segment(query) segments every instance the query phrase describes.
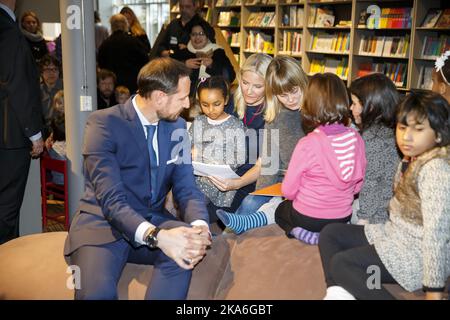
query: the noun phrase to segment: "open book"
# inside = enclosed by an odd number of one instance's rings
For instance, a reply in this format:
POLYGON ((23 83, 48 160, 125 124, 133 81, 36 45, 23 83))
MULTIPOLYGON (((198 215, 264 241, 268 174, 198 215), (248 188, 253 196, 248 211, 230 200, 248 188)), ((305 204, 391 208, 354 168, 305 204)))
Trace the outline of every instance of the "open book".
POLYGON ((192 165, 194 169, 194 175, 201 176, 212 176, 224 179, 236 179, 240 177, 233 171, 229 165, 221 165, 207 164, 200 162, 192 161, 192 165))
POLYGON ((251 194, 251 195, 270 196, 282 196, 281 187, 281 183, 277 183, 277 184, 272 185, 255 191, 249 194, 251 194))

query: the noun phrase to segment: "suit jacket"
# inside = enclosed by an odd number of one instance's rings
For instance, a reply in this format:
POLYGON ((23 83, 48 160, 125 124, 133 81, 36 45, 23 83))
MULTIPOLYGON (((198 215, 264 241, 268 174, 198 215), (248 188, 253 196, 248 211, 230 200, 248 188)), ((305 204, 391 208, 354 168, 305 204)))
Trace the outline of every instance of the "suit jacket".
MULTIPOLYGON (((171 188, 180 209, 181 221, 168 221, 161 224, 162 228, 170 228, 186 224, 199 219, 208 222, 208 215, 203 194, 197 189, 191 164, 175 163, 174 150, 181 145, 179 141, 171 141, 171 137, 175 130, 182 129, 190 159, 190 145, 185 128, 187 123, 181 118, 173 122, 160 120, 157 134, 159 159, 157 193, 156 199, 151 200, 150 171, 150 162, 144 130, 130 99, 125 104, 94 112, 89 116, 85 131, 85 139, 83 148, 85 183, 85 192, 80 202, 79 210, 72 223, 65 249, 66 256, 83 245, 99 245, 109 243, 124 238, 134 246, 139 246, 134 240, 137 227, 146 220, 158 225, 154 219, 166 215, 164 208, 166 196, 171 188)), ((177 158, 182 159, 183 153, 179 152, 177 158)))
POLYGON ((30 147, 30 142, 29 138, 38 133, 42 127, 42 109, 40 97, 39 74, 28 44, 18 26, 4 10, 0 8, 0 148, 6 149, 15 148, 26 148, 30 147))

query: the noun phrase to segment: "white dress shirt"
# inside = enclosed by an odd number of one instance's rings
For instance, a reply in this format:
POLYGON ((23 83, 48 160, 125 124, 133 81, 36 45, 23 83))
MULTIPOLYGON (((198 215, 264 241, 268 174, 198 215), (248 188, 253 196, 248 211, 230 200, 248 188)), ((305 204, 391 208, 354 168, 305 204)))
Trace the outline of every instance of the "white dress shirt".
MULTIPOLYGON (((147 221, 143 221, 138 227, 135 233, 135 242, 145 245, 144 239, 143 238, 145 233, 149 228, 153 228, 154 225, 147 221)), ((153 125, 158 126, 159 121, 151 123, 147 120, 138 107, 136 103, 136 96, 132 98, 132 103, 135 110, 141 123, 144 132, 147 139, 147 134, 146 125, 153 125)), ((158 141, 157 136, 158 128, 157 128, 153 137, 152 144, 155 151, 158 165, 159 167, 159 156, 158 141)), ((192 226, 199 225, 204 225, 208 226, 207 222, 203 220, 196 220, 191 223, 192 226)))

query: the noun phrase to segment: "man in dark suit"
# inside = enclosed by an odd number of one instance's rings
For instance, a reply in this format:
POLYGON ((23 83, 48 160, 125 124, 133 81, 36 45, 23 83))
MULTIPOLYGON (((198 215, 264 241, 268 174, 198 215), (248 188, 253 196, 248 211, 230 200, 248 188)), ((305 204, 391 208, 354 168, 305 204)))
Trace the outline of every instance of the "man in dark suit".
POLYGON ((19 236, 19 215, 27 180, 31 156, 36 157, 42 152, 44 144, 41 136, 42 122, 42 109, 40 97, 39 73, 28 44, 17 24, 14 12, 15 0, 0 0, 0 244, 19 236))
POLYGON ((190 161, 180 161, 190 157, 190 146, 184 155, 180 146, 184 143, 173 137, 186 135, 186 122, 178 116, 182 110, 189 107, 189 69, 178 61, 168 58, 158 58, 143 67, 138 76, 138 94, 130 98, 126 103, 92 113, 87 121, 83 151, 85 179, 85 193, 80 202, 80 208, 73 221, 65 247, 65 255, 70 255, 71 263, 80 267, 81 288, 75 290, 75 299, 117 299, 117 284, 126 262, 155 265, 152 280, 145 299, 186 299, 193 267, 204 257, 207 248, 211 243, 204 197, 196 186, 190 161), (179 207, 181 222, 164 210, 166 196, 170 188, 179 207))

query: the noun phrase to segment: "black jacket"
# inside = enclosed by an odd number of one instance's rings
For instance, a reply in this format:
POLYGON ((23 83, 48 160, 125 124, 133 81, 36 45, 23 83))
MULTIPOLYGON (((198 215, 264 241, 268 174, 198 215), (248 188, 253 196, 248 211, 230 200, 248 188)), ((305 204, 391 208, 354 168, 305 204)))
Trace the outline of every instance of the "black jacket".
MULTIPOLYGON (((216 49, 213 54, 212 58, 213 62, 210 67, 206 68, 206 72, 211 76, 223 76, 230 84, 234 81, 235 77, 235 72, 233 67, 231 63, 225 53, 224 49, 216 49)), ((177 60, 184 62, 189 59, 196 58, 196 54, 191 52, 187 49, 177 51, 175 54, 171 55, 171 57, 177 60)), ((191 96, 195 95, 199 74, 199 69, 193 69, 190 74, 191 82, 191 96)))
POLYGON ((0 8, 0 148, 6 149, 15 148, 25 148, 29 147, 31 143, 29 138, 41 131, 43 125, 42 120, 42 108, 40 96, 39 73, 29 46, 18 26, 6 12, 0 8))
POLYGON ((114 72, 117 78, 117 85, 121 85, 125 86, 129 89, 131 94, 135 94, 137 87, 137 76, 140 70, 148 61, 148 54, 145 48, 138 39, 122 31, 116 31, 111 35, 100 45, 98 53, 98 64, 100 68, 107 69, 114 72))

